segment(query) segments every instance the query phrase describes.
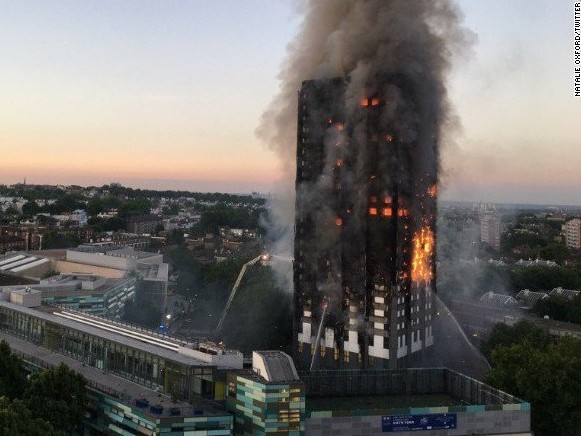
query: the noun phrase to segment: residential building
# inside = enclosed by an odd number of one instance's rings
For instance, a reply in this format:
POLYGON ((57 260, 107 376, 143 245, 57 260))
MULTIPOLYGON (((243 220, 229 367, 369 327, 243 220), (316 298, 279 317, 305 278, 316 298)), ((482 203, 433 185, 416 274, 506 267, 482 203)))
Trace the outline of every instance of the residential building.
POLYGON ((563 228, 565 237, 565 242, 567 247, 573 249, 581 249, 581 219, 576 218, 566 222, 563 228))
POLYGON ((162 225, 162 221, 161 217, 151 214, 145 215, 133 216, 128 219, 127 229, 129 233, 142 234, 154 234, 157 228, 162 225))
POLYGON ((500 250, 501 237, 502 231, 502 223, 499 217, 490 214, 482 215, 480 224, 481 228, 481 242, 486 244, 498 251, 500 250))
POLYGON ((5 252, 11 251, 26 250, 26 241, 18 236, 0 236, 0 254, 7 253, 5 252))
MULTIPOLYGON (((294 282, 294 338, 295 360, 298 368, 393 368, 405 366, 421 357, 421 351, 433 344, 432 317, 434 312, 435 268, 434 262, 437 167, 437 132, 427 126, 426 137, 417 141, 397 138, 395 131, 386 126, 385 117, 389 118, 393 107, 391 97, 380 92, 367 91, 354 105, 352 96, 347 96, 350 78, 336 78, 328 80, 304 81, 299 93, 298 116, 294 282)), ((413 87, 394 77, 392 83, 412 94, 413 87)), ((375 84, 369 89, 384 89, 375 84)))

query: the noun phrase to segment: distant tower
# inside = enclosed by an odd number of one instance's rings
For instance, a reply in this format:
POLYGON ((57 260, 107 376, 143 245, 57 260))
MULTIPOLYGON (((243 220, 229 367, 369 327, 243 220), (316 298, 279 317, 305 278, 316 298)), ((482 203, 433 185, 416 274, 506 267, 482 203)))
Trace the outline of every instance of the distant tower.
POLYGON ((573 249, 581 249, 581 219, 576 218, 569 221, 563 226, 563 230, 565 237, 565 242, 567 247, 573 249))
POLYGON ((502 223, 499 217, 491 214, 487 214, 481 217, 481 242, 488 244, 491 247, 498 251, 500 250, 500 246, 502 230, 502 223))
MULTIPOLYGON (((433 344, 432 321, 435 285, 435 227, 438 156, 435 130, 429 125, 412 141, 399 139, 389 121, 394 107, 388 95, 368 90, 354 97, 349 88, 350 79, 337 78, 304 82, 298 96, 298 125, 294 281, 294 336, 295 360, 301 368, 394 368, 408 365, 420 351, 433 344)), ((411 89, 401 83, 400 89, 411 89)))

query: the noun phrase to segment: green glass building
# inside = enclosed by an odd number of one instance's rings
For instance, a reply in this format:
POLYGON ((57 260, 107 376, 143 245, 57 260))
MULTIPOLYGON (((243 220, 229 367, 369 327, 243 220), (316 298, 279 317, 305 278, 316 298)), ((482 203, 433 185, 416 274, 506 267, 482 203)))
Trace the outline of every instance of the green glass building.
POLYGON ((300 381, 291 358, 285 353, 278 351, 259 351, 253 353, 253 369, 240 372, 229 372, 228 377, 228 386, 227 407, 234 414, 235 426, 235 434, 242 435, 263 434, 267 433, 277 434, 300 435, 304 434, 305 400, 304 384, 300 381))

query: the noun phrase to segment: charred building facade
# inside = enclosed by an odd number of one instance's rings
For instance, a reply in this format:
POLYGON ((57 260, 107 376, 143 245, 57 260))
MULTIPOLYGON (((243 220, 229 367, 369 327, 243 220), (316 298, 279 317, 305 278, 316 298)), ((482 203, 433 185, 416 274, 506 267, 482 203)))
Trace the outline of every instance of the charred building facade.
POLYGON ((435 229, 437 172, 438 168, 437 121, 430 119, 432 111, 423 109, 415 85, 395 76, 382 81, 381 85, 357 84, 349 78, 304 81, 299 92, 296 197, 294 282, 294 334, 295 360, 301 368, 394 368, 408 366, 426 348, 433 344, 432 319, 435 303, 435 229))

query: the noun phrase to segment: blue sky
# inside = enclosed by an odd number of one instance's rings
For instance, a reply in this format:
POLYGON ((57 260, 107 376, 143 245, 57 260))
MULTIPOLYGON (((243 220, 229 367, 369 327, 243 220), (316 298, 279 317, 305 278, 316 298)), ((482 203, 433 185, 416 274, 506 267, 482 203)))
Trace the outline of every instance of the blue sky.
MULTIPOLYGON (((253 136, 261 114, 277 90, 280 65, 301 21, 295 0, 164 0, 38 1, 0 1, 0 145, 0 183, 12 183, 25 177, 32 183, 104 184, 114 180, 133 186, 229 191, 268 191, 279 176, 277 158, 253 136)), ((465 23, 478 37, 469 57, 458 60, 450 79, 450 95, 464 127, 444 152, 443 197, 473 200, 566 203, 581 204, 581 154, 579 150, 581 100, 573 97, 572 1, 562 0, 465 0, 458 2, 465 15, 465 23)))

